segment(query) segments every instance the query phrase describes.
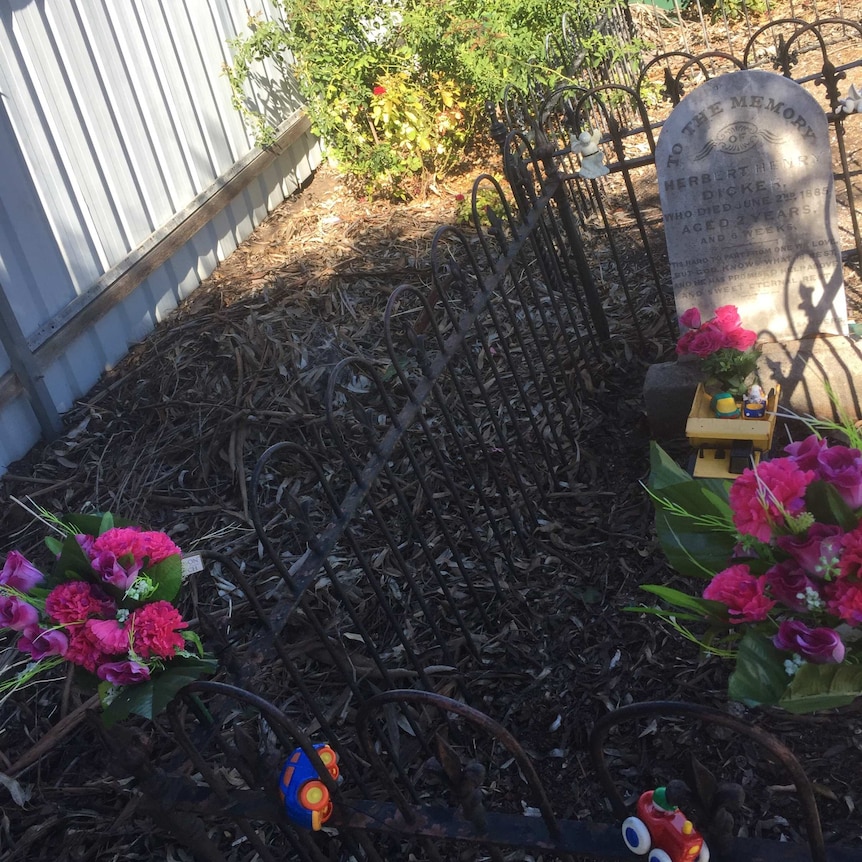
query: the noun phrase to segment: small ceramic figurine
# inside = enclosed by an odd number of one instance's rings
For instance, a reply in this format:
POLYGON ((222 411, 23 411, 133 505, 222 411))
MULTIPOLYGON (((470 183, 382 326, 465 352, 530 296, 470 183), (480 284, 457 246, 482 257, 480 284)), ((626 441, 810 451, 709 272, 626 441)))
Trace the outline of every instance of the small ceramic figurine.
POLYGON ((637 816, 628 817, 622 824, 622 837, 629 850, 643 857, 648 853, 650 862, 709 862, 710 852, 700 833, 695 829, 693 824, 679 809, 668 801, 665 787, 660 787, 653 791, 648 791, 640 796, 636 806, 637 816))
POLYGON ((719 392, 712 397, 711 406, 717 418, 725 418, 730 419, 739 417, 740 413, 738 406, 732 394, 727 392, 719 392))
POLYGON ((749 389, 743 400, 743 416, 746 418, 763 418, 766 411, 766 398, 760 386, 754 383, 749 389))
POLYGON ((581 168, 578 174, 583 178, 595 178, 609 174, 609 168, 603 163, 603 155, 598 146, 601 135, 598 129, 592 132, 586 131, 581 132, 577 139, 572 138, 570 146, 571 152, 581 154, 581 168))

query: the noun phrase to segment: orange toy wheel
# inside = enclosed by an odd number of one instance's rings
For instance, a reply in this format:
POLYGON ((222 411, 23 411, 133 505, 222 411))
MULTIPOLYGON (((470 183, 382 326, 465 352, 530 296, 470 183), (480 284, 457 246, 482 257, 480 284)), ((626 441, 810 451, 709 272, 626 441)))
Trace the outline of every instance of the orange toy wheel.
POLYGON ((308 810, 313 811, 323 811, 329 806, 330 802, 329 792, 323 783, 317 780, 311 780, 302 785, 299 791, 298 798, 301 805, 308 810))

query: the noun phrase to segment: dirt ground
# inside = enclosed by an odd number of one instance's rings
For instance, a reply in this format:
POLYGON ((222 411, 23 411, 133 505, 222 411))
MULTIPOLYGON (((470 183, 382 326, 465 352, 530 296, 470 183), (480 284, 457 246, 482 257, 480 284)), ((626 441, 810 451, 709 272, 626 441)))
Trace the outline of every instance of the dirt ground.
MULTIPOLYGON (((334 364, 347 354, 380 349, 379 321, 387 296, 398 283, 430 284, 429 246, 437 227, 457 221, 474 178, 483 169, 498 170, 488 154, 459 173, 430 185, 425 195, 399 205, 355 199, 331 169, 323 166, 306 188, 279 207, 179 310, 115 368, 67 415, 64 435, 10 467, 0 486, 4 500, 27 498, 51 511, 111 510, 153 529, 165 529, 188 552, 202 547, 240 558, 258 554, 249 520, 246 480, 258 453, 315 420, 320 390, 334 364)), ((602 805, 567 788, 582 762, 588 725, 613 703, 666 696, 724 706, 727 666, 716 659, 703 660, 694 647, 648 620, 618 614, 620 606, 640 600, 637 586, 666 573, 652 533, 650 507, 638 484, 648 471, 646 427, 639 421, 641 375, 629 374, 619 410, 631 420, 624 429, 605 425, 586 438, 584 458, 592 463, 597 490, 607 492, 624 519, 610 523, 606 511, 577 512, 584 541, 613 539, 614 557, 602 561, 608 576, 601 595, 583 585, 548 585, 534 612, 545 625, 530 644, 551 672, 511 693, 507 724, 536 758, 542 778, 558 793, 561 817, 600 816, 602 805), (562 771, 558 751, 571 750, 571 772, 562 771), (559 732, 551 729, 563 709, 571 717, 559 732), (625 463, 627 479, 601 465, 625 463)), ((5 702, 0 719, 0 860, 189 859, 186 851, 152 824, 128 780, 100 744, 97 730, 86 720, 63 738, 55 729, 86 714, 87 697, 62 678, 5 702)), ((757 719, 789 743, 815 781, 828 840, 860 843, 862 720, 851 711, 839 716, 792 717, 768 712, 757 719)), ((741 780, 749 794, 742 831, 774 838, 798 839, 799 812, 786 781, 745 746, 732 748, 725 735, 693 740, 741 780)), ((21 507, 9 503, 0 515, 4 553, 15 548, 38 559, 44 531, 21 507)), ((652 731, 632 743, 635 759, 651 755, 652 731)), ((156 747, 164 731, 156 727, 142 731, 156 747)))

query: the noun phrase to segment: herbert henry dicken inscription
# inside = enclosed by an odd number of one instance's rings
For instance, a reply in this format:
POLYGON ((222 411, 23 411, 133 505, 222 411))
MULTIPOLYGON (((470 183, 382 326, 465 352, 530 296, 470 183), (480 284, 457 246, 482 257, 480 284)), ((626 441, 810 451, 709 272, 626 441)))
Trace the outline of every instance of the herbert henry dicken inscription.
POLYGON ((757 331, 761 340, 786 341, 817 333, 846 334, 847 318, 840 250, 835 233, 836 213, 827 119, 815 99, 799 85, 777 74, 761 71, 738 71, 706 81, 682 100, 663 126, 656 150, 656 164, 676 306, 679 313, 695 305, 706 318, 719 305, 736 304, 747 327, 757 331))

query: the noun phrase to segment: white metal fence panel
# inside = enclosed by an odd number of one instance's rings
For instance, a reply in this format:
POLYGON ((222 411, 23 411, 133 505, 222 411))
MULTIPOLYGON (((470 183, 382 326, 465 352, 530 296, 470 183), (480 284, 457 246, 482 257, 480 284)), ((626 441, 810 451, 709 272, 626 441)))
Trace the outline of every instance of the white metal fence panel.
MULTIPOLYGON (((231 58, 227 40, 246 31, 249 15, 276 15, 266 0, 89 0, 0 0, 0 251, 0 285, 5 301, 0 378, 0 470, 36 442, 42 413, 62 413, 199 283, 259 222, 264 215, 311 172, 320 158, 316 143, 295 113, 301 107, 292 82, 275 82, 278 99, 267 99, 267 110, 278 104, 289 149, 262 159, 235 108, 223 67, 231 58), (175 227, 186 239, 154 255, 175 227), (127 275, 148 256, 156 262, 136 280, 127 275), (35 364, 35 380, 26 380, 21 365, 35 364), (34 411, 20 434, 27 400, 34 411), (194 220, 198 211, 210 212, 209 223, 194 220), (269 165, 259 177, 255 163, 269 165), (30 355, 19 356, 22 339, 30 355)), ((274 66, 260 72, 274 77, 274 66)))

